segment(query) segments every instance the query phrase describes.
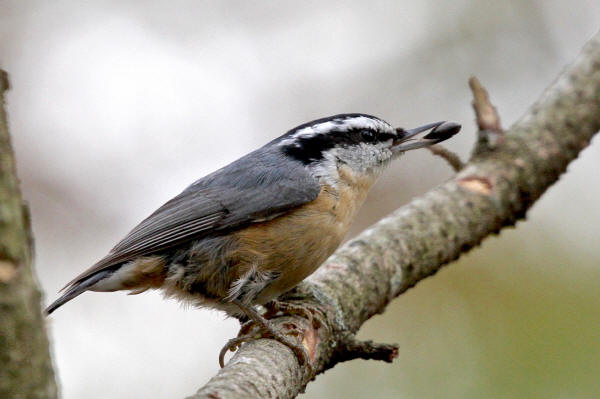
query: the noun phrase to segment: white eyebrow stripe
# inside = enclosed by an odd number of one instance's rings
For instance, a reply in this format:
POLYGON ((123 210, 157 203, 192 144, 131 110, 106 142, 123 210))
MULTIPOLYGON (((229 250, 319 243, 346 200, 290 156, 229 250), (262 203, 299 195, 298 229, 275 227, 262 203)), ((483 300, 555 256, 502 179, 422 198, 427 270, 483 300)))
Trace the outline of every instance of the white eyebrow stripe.
POLYGON ((365 116, 356 116, 348 118, 342 119, 341 118, 319 123, 311 126, 305 127, 297 131, 292 135, 281 141, 279 145, 289 145, 297 139, 300 138, 307 138, 321 134, 325 134, 333 130, 343 132, 355 129, 371 129, 393 133, 394 129, 391 125, 379 119, 370 118, 365 116))

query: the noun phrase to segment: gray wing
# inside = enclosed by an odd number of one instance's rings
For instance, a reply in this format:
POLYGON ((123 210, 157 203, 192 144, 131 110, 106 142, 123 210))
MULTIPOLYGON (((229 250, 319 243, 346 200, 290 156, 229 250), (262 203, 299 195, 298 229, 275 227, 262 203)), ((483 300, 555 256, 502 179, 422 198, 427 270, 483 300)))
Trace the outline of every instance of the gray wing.
POLYGON ((80 282, 98 272, 140 256, 147 255, 194 240, 215 232, 236 228, 251 223, 272 219, 317 197, 321 188, 317 180, 312 177, 301 164, 290 161, 281 154, 270 152, 261 149, 197 181, 177 196, 166 203, 136 227, 110 251, 108 255, 70 282, 67 287, 80 282))

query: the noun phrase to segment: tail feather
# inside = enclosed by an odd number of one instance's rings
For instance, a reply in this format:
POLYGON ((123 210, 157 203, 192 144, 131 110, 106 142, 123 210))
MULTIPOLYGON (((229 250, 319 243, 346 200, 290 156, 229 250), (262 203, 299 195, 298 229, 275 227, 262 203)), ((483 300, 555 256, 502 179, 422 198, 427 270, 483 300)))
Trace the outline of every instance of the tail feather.
POLYGON ((90 276, 86 279, 69 287, 66 292, 45 309, 44 314, 47 316, 64 304, 74 298, 86 291, 92 286, 107 276, 111 272, 104 270, 90 276))

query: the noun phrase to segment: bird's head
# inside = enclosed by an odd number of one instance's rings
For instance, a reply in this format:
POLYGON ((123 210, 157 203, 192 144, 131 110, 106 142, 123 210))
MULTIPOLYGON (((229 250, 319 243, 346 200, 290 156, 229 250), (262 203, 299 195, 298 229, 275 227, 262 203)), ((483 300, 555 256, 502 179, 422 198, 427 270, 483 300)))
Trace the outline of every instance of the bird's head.
POLYGON ((355 174, 376 176, 390 160, 406 151, 429 146, 444 141, 460 131, 461 125, 451 122, 437 122, 411 129, 395 128, 388 123, 376 117, 364 114, 341 114, 306 123, 291 130, 270 144, 275 145, 287 156, 304 164, 315 176, 334 184, 338 174, 338 168, 343 165, 351 169, 355 174), (425 136, 417 139, 417 134, 429 131, 425 136))

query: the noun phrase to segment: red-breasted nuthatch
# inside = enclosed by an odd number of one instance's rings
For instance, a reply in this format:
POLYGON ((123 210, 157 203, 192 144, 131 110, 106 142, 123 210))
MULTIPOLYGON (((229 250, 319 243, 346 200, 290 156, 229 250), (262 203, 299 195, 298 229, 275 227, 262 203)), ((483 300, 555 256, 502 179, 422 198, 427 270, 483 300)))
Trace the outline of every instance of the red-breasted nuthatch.
POLYGON ((289 345, 253 307, 274 300, 314 272, 339 246, 369 190, 386 165, 404 151, 428 146, 450 138, 460 130, 460 125, 450 122, 439 122, 408 130, 393 127, 381 119, 363 114, 341 114, 313 121, 299 126, 234 162, 195 182, 140 223, 103 258, 68 284, 63 295, 45 309, 48 314, 85 291, 106 291, 129 290, 133 293, 140 293, 150 289, 162 289, 166 296, 179 298, 195 305, 216 308, 236 317, 245 316, 261 325, 273 337, 289 345), (415 139, 416 134, 432 130, 420 139, 415 139))

